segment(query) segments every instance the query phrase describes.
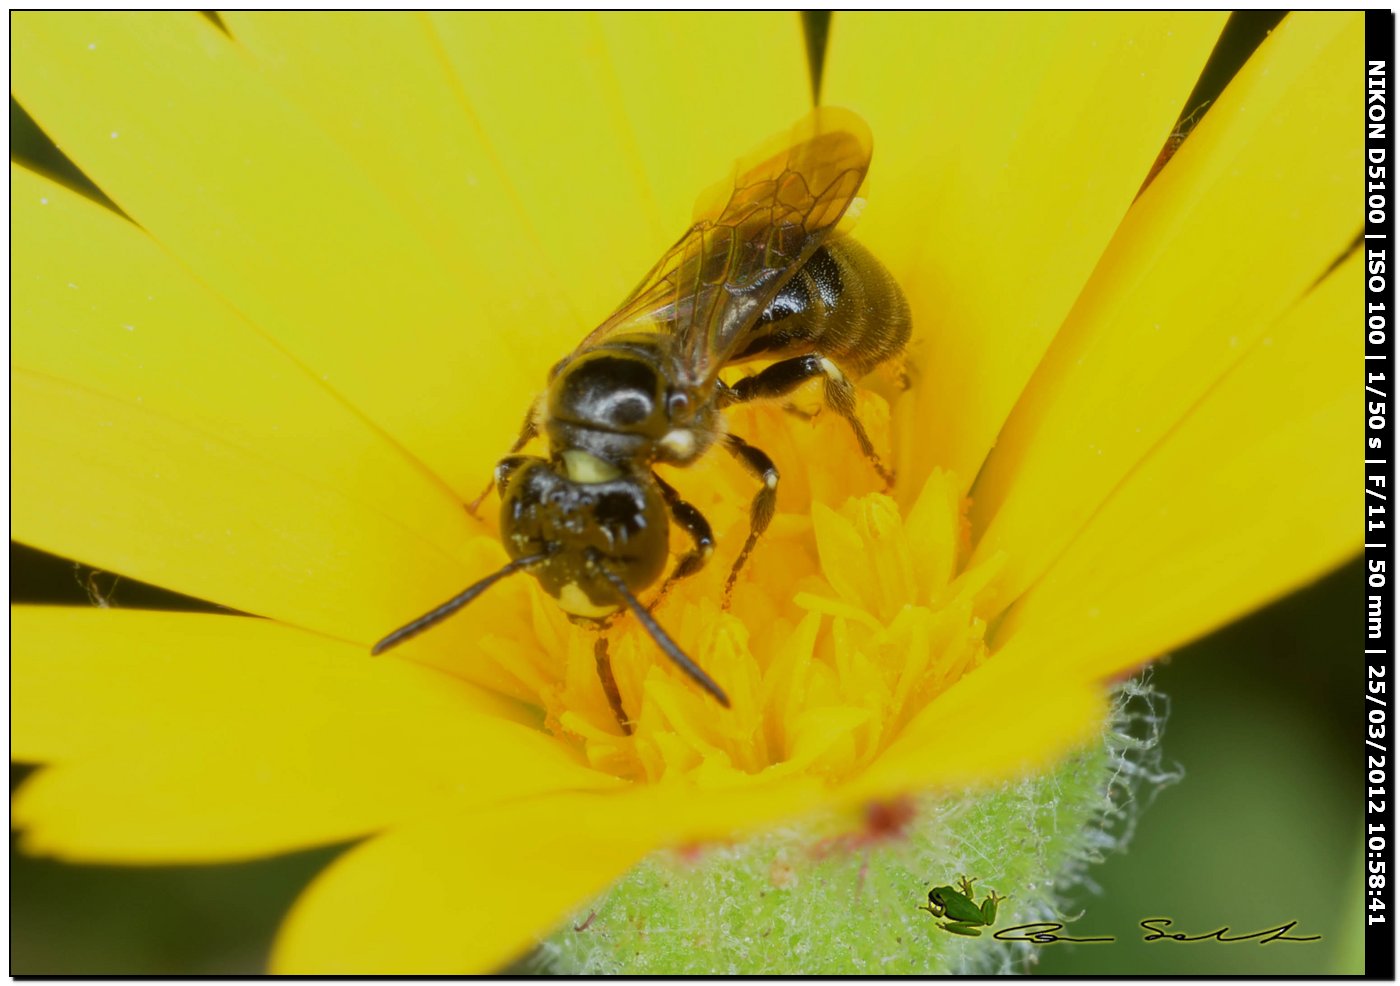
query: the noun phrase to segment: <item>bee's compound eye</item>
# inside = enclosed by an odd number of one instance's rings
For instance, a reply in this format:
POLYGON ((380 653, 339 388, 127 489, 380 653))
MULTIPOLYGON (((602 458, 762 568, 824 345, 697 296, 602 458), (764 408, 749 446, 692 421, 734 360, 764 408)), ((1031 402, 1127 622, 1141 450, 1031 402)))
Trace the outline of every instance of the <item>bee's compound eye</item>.
POLYGON ((645 360, 631 353, 618 354, 604 351, 585 356, 568 364, 551 384, 548 411, 550 417, 583 424, 591 428, 628 433, 642 433, 664 427, 664 422, 658 420, 661 411, 662 389, 657 370, 645 360))
POLYGON ((669 395, 667 401, 668 414, 672 420, 686 416, 691 408, 691 400, 688 394, 682 391, 672 391, 669 395))

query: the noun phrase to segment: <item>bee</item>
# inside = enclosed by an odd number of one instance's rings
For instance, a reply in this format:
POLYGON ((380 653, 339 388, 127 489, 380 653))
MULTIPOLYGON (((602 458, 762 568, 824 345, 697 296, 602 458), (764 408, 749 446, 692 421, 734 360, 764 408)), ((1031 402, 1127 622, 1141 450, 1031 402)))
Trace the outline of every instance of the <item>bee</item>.
MULTIPOLYGON (((374 645, 375 655, 433 626, 509 575, 528 570, 572 619, 602 627, 626 609, 633 614, 665 655, 723 706, 730 705, 725 692, 657 623, 650 611, 675 583, 700 571, 714 552, 714 537, 708 520, 652 469, 657 464, 689 466, 718 444, 759 481, 751 504, 749 531, 725 582, 724 601, 774 513, 780 473, 768 455, 727 429, 723 411, 738 403, 783 397, 814 378, 822 381, 825 404, 848 423, 862 452, 888 484, 892 482, 856 413, 853 379, 901 355, 911 334, 909 308, 895 280, 871 253, 837 228, 856 198, 871 162, 872 138, 864 121, 850 111, 821 107, 737 167, 736 176, 700 198, 694 222, 617 309, 549 372, 547 388, 530 409, 516 443, 495 468, 494 485, 501 497, 500 532, 511 562, 374 645), (672 520, 691 541, 649 607, 637 597, 661 578, 670 552, 669 527, 672 520), (727 385, 719 375, 728 366, 755 360, 772 361, 760 371, 727 385), (518 453, 541 432, 550 444, 547 458, 518 453)), ((607 657, 606 637, 600 634, 594 651, 603 688, 624 732, 631 731, 607 657)))

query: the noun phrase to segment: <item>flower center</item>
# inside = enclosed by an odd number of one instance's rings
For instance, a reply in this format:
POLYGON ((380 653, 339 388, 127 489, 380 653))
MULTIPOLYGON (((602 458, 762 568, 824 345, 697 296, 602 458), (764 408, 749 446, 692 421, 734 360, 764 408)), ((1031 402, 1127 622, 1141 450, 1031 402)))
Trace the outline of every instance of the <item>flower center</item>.
MULTIPOLYGON (((653 613, 674 639, 727 692, 733 707, 725 709, 671 663, 630 615, 608 630, 610 663, 632 734, 621 729, 600 681, 595 654, 596 631, 574 625, 537 587, 531 586, 533 627, 523 632, 523 647, 488 647, 488 656, 521 687, 521 695, 544 710, 544 727, 579 750, 594 768, 647 782, 700 771, 713 784, 760 774, 812 773, 835 780, 863 767, 896 737, 907 720, 986 656, 977 597, 994 573, 988 564, 958 573, 966 542, 965 505, 953 476, 942 472, 898 479, 910 509, 902 512, 858 449, 845 421, 830 413, 807 422, 770 405, 730 413, 730 428, 770 453, 782 473, 777 515, 742 572, 728 610, 721 607, 723 585, 747 532, 754 479, 720 452, 665 477, 711 520, 718 547, 707 569, 675 586, 653 613)), ((880 448, 889 430, 888 404, 874 395, 862 395, 861 415, 880 448)), ((673 553, 686 548, 674 532, 673 553)))

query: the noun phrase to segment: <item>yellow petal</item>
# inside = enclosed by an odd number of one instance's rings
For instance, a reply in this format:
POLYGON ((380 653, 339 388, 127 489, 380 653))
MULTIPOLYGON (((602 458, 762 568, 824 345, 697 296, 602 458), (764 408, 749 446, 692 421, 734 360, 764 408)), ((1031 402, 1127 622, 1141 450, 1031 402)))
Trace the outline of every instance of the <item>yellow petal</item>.
MULTIPOLYGON (((665 250, 689 224, 700 193, 732 173, 735 162, 768 138, 787 129, 810 109, 809 73, 800 14, 788 11, 690 12, 659 17, 641 12, 599 14, 599 31, 609 53, 615 88, 634 135, 632 142, 643 173, 653 235, 665 250), (716 77, 740 78, 761 64, 765 84, 743 88, 743 113, 733 113, 731 97, 717 94, 716 77)), ((628 276, 627 290, 641 278, 628 276)), ((643 258, 648 267, 659 253, 643 258)))
POLYGON ((12 221, 22 233, 24 249, 16 252, 12 273, 12 365, 187 423, 288 471, 339 487, 369 511, 385 514, 434 542, 460 541, 470 529, 456 498, 234 312, 169 258, 138 228, 110 211, 21 167, 11 167, 12 221))
POLYGON ((562 745, 531 728, 501 717, 519 710, 443 673, 391 658, 370 659, 362 650, 270 622, 239 617, 22 606, 12 612, 14 630, 12 752, 18 759, 56 762, 27 782, 16 798, 13 814, 27 849, 79 859, 131 862, 212 861, 241 858, 351 838, 425 813, 445 803, 480 806, 554 790, 612 787, 617 780, 584 768, 562 745))
POLYGON ((788 784, 759 790, 711 792, 651 785, 608 794, 563 793, 483 810, 450 811, 395 830, 349 852, 318 877, 294 907, 273 950, 272 971, 283 974, 441 974, 490 972, 521 954, 557 922, 655 848, 706 838, 727 838, 753 825, 791 816, 816 801, 812 785, 788 784))
MULTIPOLYGON (((14 221, 25 230, 26 245, 15 258, 13 365, 17 376, 15 450, 14 535, 27 544, 246 611, 369 643, 499 565, 502 552, 466 515, 456 497, 176 265, 131 223, 21 168, 12 170, 14 221)), ((463 655, 466 674, 490 668, 474 657, 488 627, 515 627, 526 603, 521 586, 504 586, 490 609, 478 608, 415 647, 463 655)))
POLYGON ((1006 644, 994 661, 1018 652, 1033 654, 1069 674, 1110 675, 1181 644, 1303 584, 1360 550, 1363 538, 1357 520, 1360 491, 1354 457, 1357 411, 1357 369, 1363 362, 1354 296, 1362 275, 1360 250, 1355 253, 1272 327, 1115 491, 1046 575, 1008 612, 995 637, 1006 644))
POLYGON ((689 15, 545 13, 533 14, 432 13, 432 22, 466 100, 542 248, 543 256, 589 326, 601 322, 689 224, 693 202, 702 191, 731 172, 734 161, 762 139, 789 126, 810 104, 800 22, 794 13, 694 14, 689 15), (758 71, 762 84, 745 81, 758 71))
POLYGON ((1030 18, 988 14, 836 14, 822 101, 851 107, 866 116, 875 134, 875 156, 868 189, 870 202, 855 233, 885 259, 907 290, 914 314, 915 395, 899 464, 902 474, 922 477, 933 464, 954 470, 966 490, 1007 415, 1136 193, 1169 132, 1225 20, 1225 13, 1040 13, 1030 18))
POLYGON ((15 96, 75 162, 127 213, 202 281, 299 360, 329 388, 374 421, 463 495, 475 495, 512 423, 500 419, 493 434, 479 427, 482 408, 519 404, 526 357, 505 332, 472 333, 468 300, 480 283, 462 288, 425 241, 351 156, 298 107, 273 88, 237 44, 196 13, 130 13, 59 15, 33 12, 15 21, 15 96))
MULTIPOLYGON (((461 335, 485 339, 525 327, 542 340, 562 336, 547 351, 569 345, 585 329, 546 263, 499 160, 495 157, 443 52, 441 39, 427 15, 382 11, 278 11, 224 11, 219 15, 239 45, 251 55, 260 74, 332 137, 395 205, 452 275, 461 335)), ((524 361, 520 367, 534 384, 542 380, 542 366, 524 361)), ((527 350, 518 354, 532 359, 549 358, 527 350)), ((418 362, 406 353, 405 368, 418 362)))
POLYGON ((367 510, 340 487, 290 473, 221 438, 165 416, 27 370, 12 370, 13 527, 21 539, 55 552, 248 612, 267 615, 365 645, 425 607, 425 601, 449 594, 492 567, 498 548, 487 541, 438 546, 388 517, 367 510))
POLYGON ((1008 556, 997 596, 1003 606, 1026 588, 1070 541, 1110 491, 1319 278, 1359 232, 1361 216, 1352 181, 1362 166, 1362 132, 1352 119, 1353 86, 1348 73, 1362 58, 1362 19, 1359 14, 1291 14, 1261 47, 1130 213, 998 440, 973 493, 974 561, 1004 549, 1008 556))
POLYGON ((275 974, 451 974, 491 972, 527 950, 537 937, 583 901, 602 890, 656 845, 655 826, 633 816, 628 798, 565 794, 485 810, 445 813, 399 828, 351 850, 318 876, 283 924, 270 966, 275 974))
POLYGON ((1102 727, 1107 709, 1104 687, 1076 669, 1063 669, 1036 652, 1034 656, 999 655, 965 676, 922 710, 868 769, 855 778, 846 792, 855 799, 880 799, 913 791, 958 789, 1015 778, 1049 766, 1088 741, 1102 727))

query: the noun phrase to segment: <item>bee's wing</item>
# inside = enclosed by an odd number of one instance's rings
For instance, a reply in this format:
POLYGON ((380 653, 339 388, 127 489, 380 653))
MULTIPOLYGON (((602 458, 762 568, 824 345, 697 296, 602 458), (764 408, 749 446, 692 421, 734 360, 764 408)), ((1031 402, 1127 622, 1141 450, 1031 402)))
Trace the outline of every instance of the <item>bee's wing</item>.
POLYGON ((796 127, 738 164, 735 178, 711 189, 697 203, 694 224, 657 264, 617 311, 579 346, 588 349, 616 332, 644 328, 669 330, 673 338, 673 350, 691 386, 707 387, 781 288, 833 230, 854 199, 870 163, 872 140, 866 123, 851 111, 822 107, 805 117, 796 127))

